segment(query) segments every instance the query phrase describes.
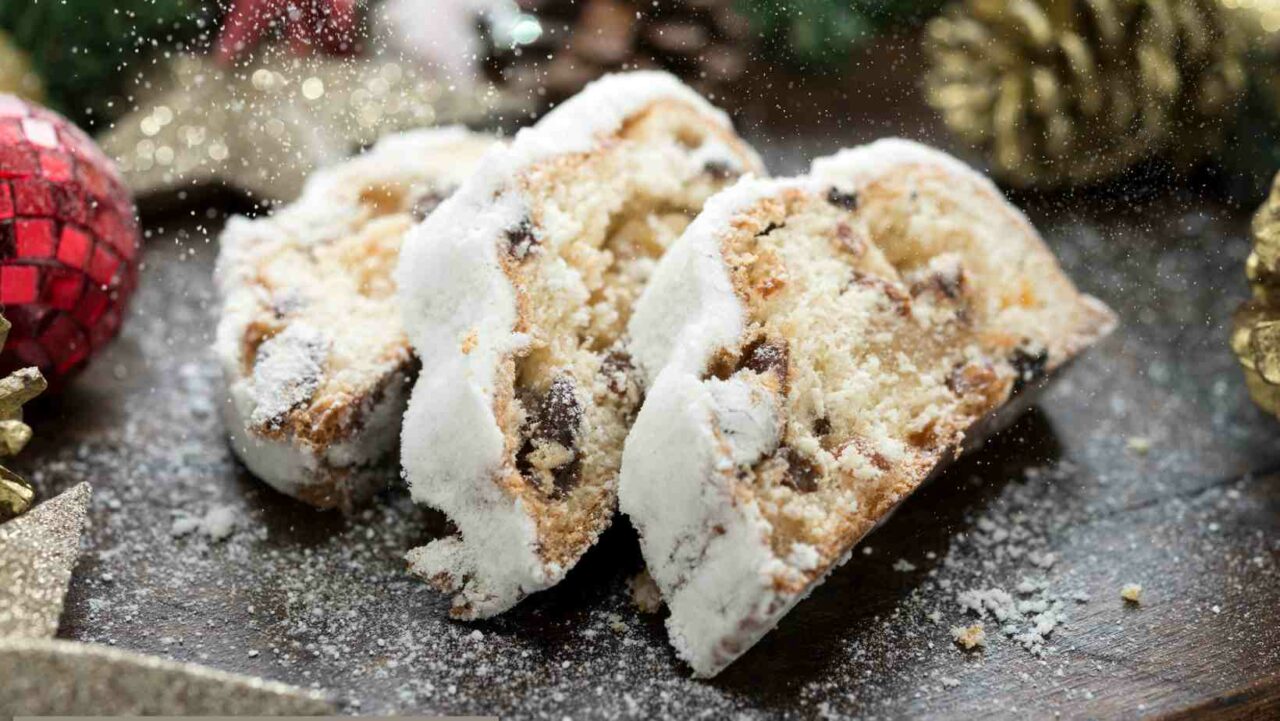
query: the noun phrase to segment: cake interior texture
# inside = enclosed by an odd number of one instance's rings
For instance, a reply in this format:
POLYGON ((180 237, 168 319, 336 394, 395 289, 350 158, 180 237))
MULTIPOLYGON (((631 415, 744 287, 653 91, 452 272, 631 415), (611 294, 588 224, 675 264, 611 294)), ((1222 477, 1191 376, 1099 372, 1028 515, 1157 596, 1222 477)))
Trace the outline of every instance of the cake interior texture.
MULTIPOLYGON (((320 506, 348 505, 351 500, 346 476, 371 463, 387 463, 396 444, 398 419, 415 369, 414 356, 401 325, 393 273, 405 233, 461 182, 460 176, 492 143, 492 139, 451 129, 396 136, 363 156, 316 175, 299 200, 259 220, 233 219, 224 235, 218 273, 226 296, 219 340, 233 395, 228 422, 241 452, 254 471, 282 489, 320 506), (263 452, 265 441, 286 445, 311 477, 297 478, 279 447, 263 452)), ((394 477, 394 470, 381 468, 382 477, 394 477)))
POLYGON ((521 328, 531 339, 524 356, 512 359, 512 398, 498 400, 507 409, 501 419, 514 463, 507 487, 521 499, 538 523, 542 557, 549 563, 571 564, 608 524, 616 503, 616 476, 626 434, 642 397, 622 341, 633 305, 658 259, 711 195, 742 171, 744 161, 714 136, 705 119, 682 102, 658 102, 631 119, 605 151, 561 158, 528 174, 525 186, 532 214, 528 239, 517 233, 507 268, 520 290, 521 328))
MULTIPOLYGON (((759 508, 772 531, 768 539, 777 558, 802 558, 817 552, 815 571, 832 562, 943 460, 958 453, 966 431, 1024 385, 1038 380, 1047 370, 1047 344, 1026 316, 1052 297, 1053 288, 1001 287, 1000 259, 987 257, 980 267, 953 243, 942 249, 917 242, 909 227, 911 222, 957 223, 948 235, 974 220, 930 204, 928 193, 918 193, 910 209, 872 201, 859 214, 857 197, 832 189, 826 195, 793 191, 759 205, 727 239, 723 250, 735 290, 746 308, 746 328, 740 348, 714 359, 706 371, 713 385, 741 383, 777 396, 777 447, 739 471, 739 486, 759 508)), ((802 573, 791 580, 797 591, 813 578, 802 573)))
MULTIPOLYGON (((851 551, 853 545, 928 477, 956 457, 997 409, 1109 330, 1114 321, 1109 309, 1078 292, 1024 219, 981 178, 931 162, 905 163, 855 182, 843 182, 839 173, 793 181, 749 181, 725 194, 746 198, 706 245, 719 253, 740 315, 737 340, 712 352, 695 379, 659 378, 628 444, 622 505, 640 531, 649 566, 673 612, 668 624, 679 653, 702 675, 714 674, 747 649, 851 551), (703 451, 686 441, 704 421, 710 424, 703 451), (684 428, 677 417, 688 413, 693 427, 684 428)), ((648 291, 657 296, 688 280, 674 271, 648 291)), ((661 322, 661 301, 636 317, 644 325, 661 322)))

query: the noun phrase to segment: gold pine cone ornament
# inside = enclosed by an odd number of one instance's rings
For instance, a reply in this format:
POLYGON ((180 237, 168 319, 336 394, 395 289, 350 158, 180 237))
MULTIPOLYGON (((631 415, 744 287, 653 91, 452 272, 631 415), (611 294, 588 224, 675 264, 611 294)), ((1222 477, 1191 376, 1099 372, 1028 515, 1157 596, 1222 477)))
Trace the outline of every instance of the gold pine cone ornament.
POLYGON ((997 176, 1015 186, 1057 186, 1098 181, 1121 172, 1140 161, 1164 152, 1182 161, 1197 160, 1218 144, 1244 90, 1246 43, 1237 22, 1214 0, 957 0, 929 24, 924 43, 932 64, 925 77, 926 98, 943 116, 947 126, 963 140, 983 148, 997 176))
POLYGON ((1254 216, 1252 227, 1254 246, 1245 266, 1253 297, 1242 305, 1235 315, 1231 341, 1232 348, 1244 369, 1246 384, 1255 402, 1269 413, 1280 416, 1280 173, 1275 178, 1269 198, 1254 216))

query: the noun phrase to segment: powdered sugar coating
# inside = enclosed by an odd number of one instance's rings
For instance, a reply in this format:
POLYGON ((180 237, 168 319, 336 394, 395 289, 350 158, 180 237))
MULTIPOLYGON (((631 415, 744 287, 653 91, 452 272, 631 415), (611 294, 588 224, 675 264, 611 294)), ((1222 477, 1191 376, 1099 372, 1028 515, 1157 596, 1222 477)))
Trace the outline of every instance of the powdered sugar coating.
POLYGON ((778 446, 781 430, 772 394, 739 378, 700 380, 700 375, 718 349, 736 346, 744 329, 745 308, 735 293, 721 251, 722 237, 733 230, 732 219, 765 199, 789 189, 818 189, 807 179, 746 179, 713 197, 663 259, 638 303, 629 327, 632 355, 650 383, 646 399, 626 442, 620 481, 620 506, 640 534, 649 569, 672 611, 667 624, 675 650, 701 675, 711 676, 748 647, 798 600, 776 592, 774 579, 799 573, 774 555, 768 543, 769 525, 754 505, 737 503, 733 491, 734 472, 740 467, 750 467, 778 446))
POLYGON ((504 437, 494 410, 497 371, 505 359, 525 348, 529 338, 515 330, 518 318, 517 293, 503 269, 499 246, 528 216, 529 207, 519 184, 536 165, 553 158, 591 151, 622 128, 626 120, 659 100, 683 102, 728 130, 730 119, 672 76, 659 72, 638 72, 603 77, 547 115, 536 125, 519 131, 509 146, 489 152, 475 174, 406 239, 397 274, 405 327, 425 369, 413 391, 402 432, 402 461, 414 500, 444 511, 456 524, 463 538, 435 542, 408 555, 415 574, 448 584, 468 579, 463 594, 455 599, 456 608, 468 617, 484 617, 506 610, 525 595, 558 583, 566 569, 540 558, 534 524, 517 497, 493 482, 505 459, 504 437))
POLYGON ((228 437, 228 443, 251 473, 286 495, 298 497, 313 485, 323 482, 335 469, 349 475, 347 482, 355 496, 366 496, 384 485, 388 474, 380 463, 395 446, 403 409, 407 401, 405 384, 388 385, 387 393, 375 402, 371 401, 360 411, 365 420, 362 432, 349 440, 320 449, 264 436, 251 431, 249 420, 258 406, 249 383, 228 384, 228 397, 220 406, 222 422, 228 437))
POLYGON ((774 557, 768 542, 769 525, 754 505, 741 505, 735 501, 732 484, 735 468, 758 461, 766 449, 777 446, 779 429, 775 410, 766 401, 768 392, 717 393, 712 383, 702 383, 694 373, 663 372, 653 386, 627 441, 620 484, 620 505, 640 534, 648 566, 672 613, 666 624, 676 651, 700 675, 711 676, 751 642, 742 640, 743 648, 723 648, 724 639, 743 639, 742 620, 769 618, 778 610, 779 596, 773 589, 773 577, 789 573, 785 563, 774 557), (750 427, 754 432, 739 437, 722 431, 720 419, 735 416, 752 420, 738 425, 750 427))
POLYGON ((283 331, 262 343, 251 379, 251 394, 257 401, 250 415, 250 423, 256 426, 270 426, 295 406, 307 402, 318 387, 330 341, 320 330, 307 323, 301 322, 291 325, 283 331))

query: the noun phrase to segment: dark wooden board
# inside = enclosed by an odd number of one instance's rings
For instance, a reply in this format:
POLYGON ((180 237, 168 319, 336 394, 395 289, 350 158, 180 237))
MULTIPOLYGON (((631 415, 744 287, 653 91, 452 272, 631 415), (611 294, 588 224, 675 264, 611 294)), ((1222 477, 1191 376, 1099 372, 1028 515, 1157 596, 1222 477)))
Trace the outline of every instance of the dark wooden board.
MULTIPOLYGON (((469 626, 444 619, 445 601, 405 574, 402 552, 441 531, 441 518, 413 507, 399 488, 382 495, 376 508, 351 518, 313 511, 256 483, 227 450, 217 411, 224 398, 210 352, 215 306, 210 277, 221 219, 198 206, 192 215, 150 220, 142 284, 122 336, 63 397, 36 410, 36 439, 17 463, 46 497, 85 479, 96 489, 84 557, 76 572, 60 635, 330 690, 353 712, 499 713, 506 717, 864 717, 1263 718, 1280 716, 1280 424, 1251 406, 1226 343, 1229 314, 1242 297, 1247 215, 1197 193, 1168 187, 1134 196, 1112 193, 1021 198, 1079 285, 1110 303, 1123 319, 1117 333, 1075 364, 1017 424, 913 497, 836 573, 759 645, 714 681, 695 681, 669 650, 660 618, 639 614, 629 602, 626 581, 641 566, 632 529, 620 521, 559 588, 535 596, 501 619, 469 626), (1039 657, 989 627, 987 649, 964 653, 951 642, 949 627, 972 619, 955 601, 961 589, 1014 588, 1026 576, 1044 579, 1069 616, 1039 657), (172 534, 174 516, 229 506, 244 522, 225 542, 172 534), (1144 585, 1142 605, 1126 605, 1118 591, 1128 581, 1144 585), (1015 540, 991 545, 991 523, 1015 533, 1015 540), (1055 558, 1047 568, 1028 561, 1030 551, 1055 558)), ((844 93, 842 116, 817 112, 830 99, 819 89, 773 88, 783 99, 747 126, 776 173, 799 172, 808 157, 889 131, 941 139, 908 88, 883 81, 844 93)))

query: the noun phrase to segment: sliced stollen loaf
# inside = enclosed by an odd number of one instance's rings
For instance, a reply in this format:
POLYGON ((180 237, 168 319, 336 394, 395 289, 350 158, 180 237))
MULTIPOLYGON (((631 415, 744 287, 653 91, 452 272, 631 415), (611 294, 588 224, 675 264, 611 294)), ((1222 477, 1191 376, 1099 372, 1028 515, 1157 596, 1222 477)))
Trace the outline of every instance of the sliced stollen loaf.
POLYGON ((280 491, 317 506, 347 509, 397 476, 394 454, 415 360, 401 326, 392 277, 403 234, 463 181, 495 139, 454 127, 411 132, 386 138, 365 154, 312 175, 298 200, 261 219, 231 218, 222 234, 215 279, 223 300, 215 344, 230 394, 222 408, 231 446, 250 471, 280 491))
POLYGON ((486 617, 506 610, 528 594, 557 583, 606 529, 616 508, 616 478, 624 439, 641 397, 621 341, 632 306, 657 260, 710 196, 744 173, 762 171, 757 155, 736 136, 727 117, 666 73, 642 72, 604 77, 516 136, 510 146, 489 153, 474 176, 408 238, 398 272, 405 326, 425 368, 414 388, 403 427, 402 462, 415 500, 446 512, 459 532, 410 552, 411 569, 443 591, 454 594, 452 614, 462 618, 486 617))
POLYGON ((811 177, 782 180, 745 180, 713 198, 659 264, 629 323, 630 351, 648 395, 626 442, 620 484, 620 505, 640 534, 644 558, 671 611, 667 624, 674 647, 700 676, 713 676, 750 647, 847 557, 853 545, 917 487, 987 431, 998 410, 1014 407, 1040 380, 1111 330, 1115 317, 1102 303, 1077 291, 1027 220, 984 178, 944 153, 891 139, 816 162, 811 177))

